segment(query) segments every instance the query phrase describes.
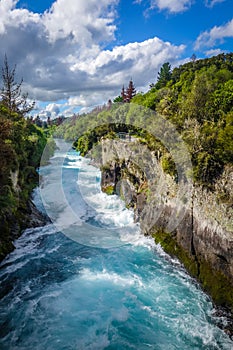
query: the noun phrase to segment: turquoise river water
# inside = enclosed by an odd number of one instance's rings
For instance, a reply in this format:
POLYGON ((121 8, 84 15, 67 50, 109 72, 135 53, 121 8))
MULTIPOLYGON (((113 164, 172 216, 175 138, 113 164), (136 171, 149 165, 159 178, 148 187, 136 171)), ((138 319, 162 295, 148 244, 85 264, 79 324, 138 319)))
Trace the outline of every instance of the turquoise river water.
POLYGON ((88 160, 80 157, 78 153, 71 149, 67 152, 62 141, 52 160, 50 164, 40 169, 42 178, 41 189, 37 189, 34 194, 34 202, 42 211, 46 207, 55 222, 41 228, 27 229, 15 243, 16 249, 1 263, 0 274, 0 350, 102 350, 128 349, 143 350, 149 349, 162 350, 219 349, 224 350, 233 349, 233 343, 223 331, 216 325, 218 320, 214 315, 214 308, 209 298, 186 272, 179 262, 170 258, 149 238, 144 237, 140 232, 138 225, 133 222, 133 213, 125 208, 124 204, 117 196, 108 196, 100 191, 100 171, 89 164, 88 160), (61 159, 60 185, 67 205, 51 200, 52 196, 58 193, 56 176, 61 159))

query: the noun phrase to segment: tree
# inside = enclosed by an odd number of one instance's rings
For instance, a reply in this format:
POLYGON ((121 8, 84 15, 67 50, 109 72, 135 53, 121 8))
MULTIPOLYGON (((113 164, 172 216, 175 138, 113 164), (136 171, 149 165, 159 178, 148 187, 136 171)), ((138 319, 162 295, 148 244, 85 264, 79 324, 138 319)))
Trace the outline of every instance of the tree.
POLYGON ((132 78, 129 82, 129 85, 126 91, 126 102, 130 102, 130 101, 136 94, 136 90, 133 83, 132 78))
POLYGON ((203 123, 207 119, 211 119, 210 113, 209 113, 211 109, 207 108, 207 103, 210 97, 212 90, 212 85, 206 73, 200 73, 196 72, 194 81, 192 85, 191 92, 186 96, 186 100, 183 104, 183 108, 185 113, 188 117, 195 118, 199 123, 203 123))
POLYGON ((129 82, 128 88, 125 90, 124 84, 121 91, 121 96, 119 96, 113 101, 116 102, 130 102, 130 101, 136 94, 136 90, 133 83, 132 78, 129 82))
POLYGON ((195 62, 197 57, 195 57, 197 56, 193 53, 191 57, 190 58, 192 62, 195 62))
POLYGON ((119 95, 118 97, 117 95, 116 99, 115 97, 113 101, 115 103, 119 103, 123 102, 123 97, 119 95))
POLYGON ((12 144, 10 142, 6 142, 12 137, 13 131, 13 123, 5 117, 1 110, 0 111, 0 150, 1 148, 0 157, 0 190, 1 192, 1 187, 6 184, 9 183, 9 169, 12 165, 15 155, 12 144))
POLYGON ((171 66, 169 62, 167 62, 163 64, 159 72, 158 73, 157 83, 155 85, 156 88, 159 89, 166 86, 167 82, 171 80, 171 74, 172 76, 171 70, 171 66))
POLYGON ((124 85, 123 85, 121 93, 121 97, 123 102, 127 101, 126 100, 126 95, 124 85))
POLYGON ((107 105, 107 109, 111 109, 112 105, 112 101, 113 100, 109 99, 107 105))
POLYGON ((15 76, 16 66, 12 69, 10 69, 6 55, 5 54, 4 64, 2 68, 2 76, 3 86, 1 89, 1 104, 7 107, 10 112, 15 112, 20 115, 23 116, 34 108, 35 102, 31 103, 27 102, 28 94, 26 93, 22 93, 21 87, 23 82, 22 78, 19 84, 15 80, 15 76))

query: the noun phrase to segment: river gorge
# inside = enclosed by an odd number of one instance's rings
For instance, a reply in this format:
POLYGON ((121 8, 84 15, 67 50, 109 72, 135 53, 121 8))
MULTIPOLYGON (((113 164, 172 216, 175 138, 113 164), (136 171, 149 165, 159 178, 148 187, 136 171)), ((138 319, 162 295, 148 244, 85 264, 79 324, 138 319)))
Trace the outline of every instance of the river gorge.
POLYGON ((232 350, 233 343, 226 333, 217 326, 227 327, 227 319, 217 314, 216 310, 210 298, 176 258, 171 258, 152 237, 143 235, 139 222, 135 222, 135 213, 132 208, 127 209, 123 200, 116 195, 109 196, 101 191, 101 171, 71 148, 71 144, 58 140, 58 149, 48 165, 40 168, 41 184, 34 192, 34 202, 39 210, 49 213, 52 221, 44 226, 25 230, 22 236, 14 242, 16 249, 2 261, 0 272, 1 283, 0 346, 2 350, 17 349, 57 350, 64 349, 138 349, 165 349, 201 349, 232 350))

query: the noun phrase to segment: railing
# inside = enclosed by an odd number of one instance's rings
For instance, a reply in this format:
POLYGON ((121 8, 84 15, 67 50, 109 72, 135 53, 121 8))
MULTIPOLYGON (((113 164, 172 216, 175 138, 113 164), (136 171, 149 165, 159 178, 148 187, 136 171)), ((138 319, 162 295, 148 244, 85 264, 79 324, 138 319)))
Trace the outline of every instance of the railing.
POLYGON ((132 141, 132 137, 130 133, 122 132, 118 132, 117 135, 121 140, 130 142, 132 141))

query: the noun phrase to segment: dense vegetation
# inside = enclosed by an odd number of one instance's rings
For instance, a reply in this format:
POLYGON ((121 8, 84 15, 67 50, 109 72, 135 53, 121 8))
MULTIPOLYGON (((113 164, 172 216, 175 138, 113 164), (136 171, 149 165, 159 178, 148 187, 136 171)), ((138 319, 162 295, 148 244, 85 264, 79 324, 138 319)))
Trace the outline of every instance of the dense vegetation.
POLYGON ((163 116, 173 124, 187 145, 190 152, 194 170, 194 178, 196 182, 209 187, 221 173, 225 165, 233 162, 233 53, 228 54, 222 54, 208 59, 194 60, 170 71, 170 63, 165 63, 161 69, 156 83, 151 85, 151 89, 146 93, 139 93, 131 99, 130 103, 117 104, 113 103, 111 107, 107 106, 98 111, 93 111, 87 115, 75 116, 58 128, 57 135, 69 140, 78 140, 74 145, 85 155, 101 137, 111 131, 111 136, 118 131, 125 131, 134 133, 153 150, 158 150, 162 154, 161 161, 165 166, 165 170, 172 173, 174 168, 174 164, 171 157, 161 141, 163 137, 155 137, 169 132, 169 130, 160 130, 164 127, 158 119, 158 115, 163 116))
MULTIPOLYGON (((0 156, 0 261, 13 247, 12 240, 19 234, 21 229, 26 226, 27 216, 29 208, 28 205, 32 189, 38 184, 38 174, 36 170, 39 166, 42 153, 47 142, 48 142, 49 130, 44 131, 33 124, 31 120, 25 118, 27 112, 31 110, 34 104, 27 104, 27 96, 21 94, 21 84, 16 84, 14 80, 15 68, 11 71, 6 60, 3 70, 3 86, 1 90, 0 111, 0 145, 1 149, 0 156)), ((51 153, 54 147, 53 142, 49 142, 51 153)))

